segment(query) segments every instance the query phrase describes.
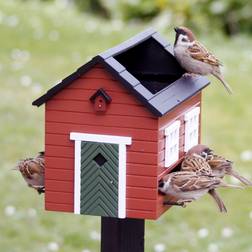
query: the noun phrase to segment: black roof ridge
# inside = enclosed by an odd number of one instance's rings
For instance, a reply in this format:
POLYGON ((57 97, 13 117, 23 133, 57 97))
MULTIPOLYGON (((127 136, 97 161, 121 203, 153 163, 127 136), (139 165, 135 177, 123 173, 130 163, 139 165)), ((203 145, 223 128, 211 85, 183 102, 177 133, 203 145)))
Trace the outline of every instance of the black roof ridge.
POLYGON ((31 103, 34 105, 40 106, 47 101, 61 90, 68 86, 82 75, 92 68, 95 64, 100 63, 126 88, 135 95, 137 99, 145 105, 154 115, 159 117, 165 114, 179 104, 189 98, 194 94, 198 92, 208 85, 209 83, 208 79, 204 77, 200 77, 197 79, 186 80, 184 78, 180 78, 165 88, 155 94, 151 93, 148 89, 119 62, 113 57, 119 54, 126 51, 150 38, 152 38, 162 46, 169 54, 173 55, 173 47, 168 41, 152 28, 149 28, 125 41, 120 44, 109 49, 103 53, 101 53, 94 57, 88 62, 80 67, 74 72, 50 89, 43 95, 31 103), (166 101, 167 97, 172 97, 170 101, 166 101), (189 82, 188 86, 186 82, 189 82))

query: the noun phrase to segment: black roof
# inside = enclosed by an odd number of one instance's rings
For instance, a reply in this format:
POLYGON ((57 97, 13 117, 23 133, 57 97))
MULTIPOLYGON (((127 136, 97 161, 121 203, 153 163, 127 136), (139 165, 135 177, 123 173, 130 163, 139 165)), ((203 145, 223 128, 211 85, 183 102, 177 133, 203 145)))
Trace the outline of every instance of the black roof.
POLYGON ((76 71, 64 79, 32 103, 33 105, 40 106, 61 90, 77 79, 86 72, 93 66, 98 63, 102 64, 117 80, 134 95, 156 116, 162 116, 182 102, 194 95, 209 84, 209 79, 199 76, 186 78, 182 76, 185 71, 181 67, 173 56, 173 48, 171 44, 164 39, 161 35, 151 28, 138 34, 126 41, 96 56, 90 61, 76 70, 76 71))

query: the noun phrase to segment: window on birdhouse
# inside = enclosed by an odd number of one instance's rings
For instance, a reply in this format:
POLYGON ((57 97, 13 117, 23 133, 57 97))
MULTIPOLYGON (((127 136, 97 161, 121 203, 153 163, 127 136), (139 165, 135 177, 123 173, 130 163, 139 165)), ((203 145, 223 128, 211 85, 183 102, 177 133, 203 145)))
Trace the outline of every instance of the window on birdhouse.
POLYGON ((170 125, 165 129, 165 167, 168 167, 174 163, 179 159, 179 138, 180 120, 176 121, 170 125))
POLYGON ((196 107, 194 108, 185 114, 185 144, 184 151, 186 152, 191 148, 199 143, 199 123, 200 107, 196 107))

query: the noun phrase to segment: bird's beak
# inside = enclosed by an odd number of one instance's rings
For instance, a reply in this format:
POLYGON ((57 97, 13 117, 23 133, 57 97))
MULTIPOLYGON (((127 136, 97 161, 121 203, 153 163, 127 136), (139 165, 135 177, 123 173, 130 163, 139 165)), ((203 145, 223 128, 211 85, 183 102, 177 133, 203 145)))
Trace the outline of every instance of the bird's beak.
POLYGON ((162 188, 164 185, 164 181, 162 180, 160 181, 159 182, 159 188, 162 188))
POLYGON ((178 27, 174 27, 174 31, 177 33, 179 29, 178 27))

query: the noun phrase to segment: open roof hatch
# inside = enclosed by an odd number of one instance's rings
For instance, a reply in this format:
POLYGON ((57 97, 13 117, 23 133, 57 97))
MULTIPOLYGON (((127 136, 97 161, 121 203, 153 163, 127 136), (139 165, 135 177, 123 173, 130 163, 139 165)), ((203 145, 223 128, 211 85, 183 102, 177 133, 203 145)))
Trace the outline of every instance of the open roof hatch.
POLYGON ((179 64, 171 53, 163 47, 155 40, 152 38, 150 38, 138 45, 114 57, 117 61, 121 63, 132 75, 140 81, 142 85, 146 87, 150 92, 154 94, 158 92, 171 84, 175 81, 180 78, 185 71, 179 64))

